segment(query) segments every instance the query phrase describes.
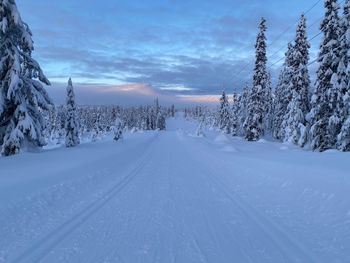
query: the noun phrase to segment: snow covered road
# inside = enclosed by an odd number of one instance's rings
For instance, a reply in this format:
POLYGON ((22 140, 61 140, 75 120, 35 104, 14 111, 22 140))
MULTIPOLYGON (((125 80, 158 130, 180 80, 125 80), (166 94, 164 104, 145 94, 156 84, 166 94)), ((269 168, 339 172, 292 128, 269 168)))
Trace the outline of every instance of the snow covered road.
POLYGON ((350 155, 341 153, 316 154, 275 143, 248 143, 238 139, 227 138, 215 132, 207 132, 208 138, 198 138, 190 135, 196 127, 177 121, 173 126, 183 125, 183 129, 171 128, 168 132, 131 134, 119 144, 109 141, 82 145, 74 149, 55 149, 44 153, 28 154, 0 160, 0 262, 26 262, 30 263, 83 262, 169 263, 174 262, 184 263, 199 262, 220 263, 243 262, 350 262, 350 155))

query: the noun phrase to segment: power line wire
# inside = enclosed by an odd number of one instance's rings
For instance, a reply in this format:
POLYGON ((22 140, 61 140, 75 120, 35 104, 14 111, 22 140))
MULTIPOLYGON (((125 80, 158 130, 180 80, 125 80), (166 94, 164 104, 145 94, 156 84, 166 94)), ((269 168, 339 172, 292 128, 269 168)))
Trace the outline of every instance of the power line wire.
MULTIPOLYGON (((294 27, 294 23, 292 26, 289 26, 280 34, 271 42, 270 46, 277 42, 279 39, 291 29, 294 27)), ((313 5, 304 12, 305 15, 312 11, 322 0, 317 0, 313 5)), ((250 66, 250 62, 246 62, 244 66, 237 72, 237 75, 239 75, 250 66)), ((281 50, 286 47, 284 46, 278 50, 273 56, 275 55, 281 51, 281 50)), ((313 26, 316 22, 311 25, 313 26)), ((269 56, 270 59, 272 56, 269 56)), ((345 0, 343 0, 344 3, 345 0)))
POLYGON ((315 3, 304 13, 305 15, 312 11, 313 9, 314 8, 322 1, 324 0, 319 0, 315 3))
MULTIPOLYGON (((285 45, 281 47, 272 54, 273 55, 268 56, 268 58, 269 60, 274 57, 274 56, 278 54, 283 50, 289 46, 287 45, 285 45)), ((307 27, 307 29, 309 29, 313 27, 315 25, 322 20, 322 18, 318 18, 320 19, 315 20, 312 24, 307 27)), ((310 42, 312 40, 311 38, 310 42)))
MULTIPOLYGON (((282 61, 285 57, 284 55, 283 57, 282 57, 273 63, 269 66, 270 68, 282 61)), ((309 42, 313 41, 315 39, 323 33, 322 31, 318 33, 311 38, 310 37, 309 42)))
MULTIPOLYGON (((309 39, 309 42, 313 41, 315 39, 323 33, 321 30, 320 32, 315 35, 309 39)), ((308 28, 308 29, 312 27, 316 24, 322 20, 322 18, 318 18, 320 19, 314 20, 316 21, 312 23, 308 28)), ((279 63, 280 61, 284 59, 284 57, 281 58, 277 61, 271 64, 270 67, 270 68, 275 65, 279 63)), ((278 53, 284 48, 287 46, 285 46, 283 47, 277 51, 271 56, 270 57, 270 58, 277 54, 278 53)), ((318 1, 318 2, 313 5, 313 7, 317 6, 317 5, 321 0, 318 1)), ((345 1, 346 0, 342 0, 339 4, 340 5, 344 3, 345 1)), ((312 10, 311 8, 310 12, 312 10)))

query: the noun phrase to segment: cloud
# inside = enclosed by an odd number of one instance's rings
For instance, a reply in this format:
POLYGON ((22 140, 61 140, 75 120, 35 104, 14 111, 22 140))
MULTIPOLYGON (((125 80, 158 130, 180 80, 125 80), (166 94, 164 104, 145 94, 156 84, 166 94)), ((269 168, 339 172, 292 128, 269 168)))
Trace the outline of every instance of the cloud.
POLYGON ((145 84, 124 84, 125 85, 99 87, 101 88, 95 90, 98 93, 103 93, 114 94, 112 93, 119 94, 127 94, 135 96, 147 96, 154 97, 158 96, 156 92, 152 87, 145 84))
POLYGON ((180 95, 178 96, 177 96, 181 101, 189 103, 204 104, 218 104, 219 102, 220 96, 210 95, 180 95))
MULTIPOLYGON (((287 1, 271 0, 253 0, 249 2, 242 0, 195 1, 175 0, 147 0, 141 1, 79 0, 73 1, 65 0, 49 2, 45 0, 17 0, 17 4, 24 20, 30 25, 34 34, 35 46, 34 57, 38 59, 48 77, 60 87, 64 87, 67 78, 71 76, 79 83, 83 83, 87 94, 93 94, 92 89, 101 90, 97 94, 108 102, 113 101, 107 95, 116 94, 123 96, 129 92, 129 99, 132 104, 132 96, 135 90, 119 93, 121 87, 141 86, 147 84, 155 93, 176 100, 178 95, 195 96, 203 96, 219 94, 223 89, 228 91, 239 90, 247 83, 251 83, 254 57, 254 47, 258 21, 264 15, 268 22, 268 55, 281 51, 269 59, 269 66, 283 57, 287 43, 293 39, 296 23, 301 13, 310 7, 310 2, 302 0, 287 1), (281 32, 286 32, 280 37, 281 32)), ((309 23, 314 25, 309 29, 309 35, 313 36, 318 29, 318 20, 323 14, 322 3, 308 13, 309 23)), ((277 79, 279 67, 283 61, 271 68, 273 80, 277 79)), ((316 56, 319 38, 312 41, 312 57, 316 56)), ((86 96, 86 103, 92 101, 92 97, 86 96)))
MULTIPOLYGON (((110 86, 110 85, 95 84, 75 83, 73 79, 73 84, 77 103, 80 105, 112 105, 131 106, 148 105, 153 104, 156 98, 158 98, 161 104, 167 106, 174 104, 179 107, 197 104, 210 105, 218 102, 220 97, 213 95, 181 95, 175 96, 159 92, 159 90, 147 84, 142 83, 134 84, 127 84, 110 86)), ((52 86, 47 88, 50 95, 55 98, 54 102, 57 104, 64 104, 66 96, 66 85, 59 83, 53 83, 52 86)))
MULTIPOLYGON (((88 85, 84 83, 74 82, 73 78, 73 84, 76 95, 77 104, 90 104, 94 105, 111 104, 117 104, 127 106, 134 106, 142 104, 148 104, 152 103, 156 97, 161 97, 168 104, 168 99, 160 94, 150 86, 142 83, 138 84, 109 85, 99 84, 90 84, 88 85)), ((52 86, 47 88, 50 95, 55 98, 55 103, 62 104, 65 102, 66 92, 66 85, 61 83, 53 83, 52 86)))

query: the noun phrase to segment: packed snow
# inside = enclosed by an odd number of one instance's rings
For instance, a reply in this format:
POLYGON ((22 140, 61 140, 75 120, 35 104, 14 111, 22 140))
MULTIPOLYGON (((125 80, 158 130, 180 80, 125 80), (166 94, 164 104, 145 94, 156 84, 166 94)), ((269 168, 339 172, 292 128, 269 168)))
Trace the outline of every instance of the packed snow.
POLYGON ((201 136, 197 136, 198 123, 188 122, 179 116, 167 122, 167 131, 157 131, 126 133, 122 140, 114 141, 112 137, 93 143, 84 143, 74 148, 59 147, 0 159, 0 262, 54 263, 59 262, 144 262, 178 262, 182 263, 199 262, 227 263, 236 262, 340 262, 350 262, 350 200, 348 196, 350 185, 350 154, 333 151, 318 153, 303 150, 292 144, 283 144, 266 141, 250 142, 202 127, 201 136))

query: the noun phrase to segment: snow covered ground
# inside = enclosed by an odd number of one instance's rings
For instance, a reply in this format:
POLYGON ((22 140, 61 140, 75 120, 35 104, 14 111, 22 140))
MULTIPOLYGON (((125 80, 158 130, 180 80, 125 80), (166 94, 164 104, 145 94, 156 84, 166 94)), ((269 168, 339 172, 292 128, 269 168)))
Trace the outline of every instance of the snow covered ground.
POLYGON ((194 137, 196 126, 180 118, 170 121, 167 132, 151 132, 128 134, 123 141, 117 143, 110 140, 81 145, 73 149, 58 148, 36 153, 28 153, 9 158, 0 158, 0 262, 54 263, 59 262, 70 262, 173 263, 207 262, 212 263, 253 262, 313 262, 338 263, 350 262, 350 154, 337 152, 313 153, 286 145, 264 141, 249 143, 238 138, 230 138, 213 131, 206 131, 206 138, 194 137))

